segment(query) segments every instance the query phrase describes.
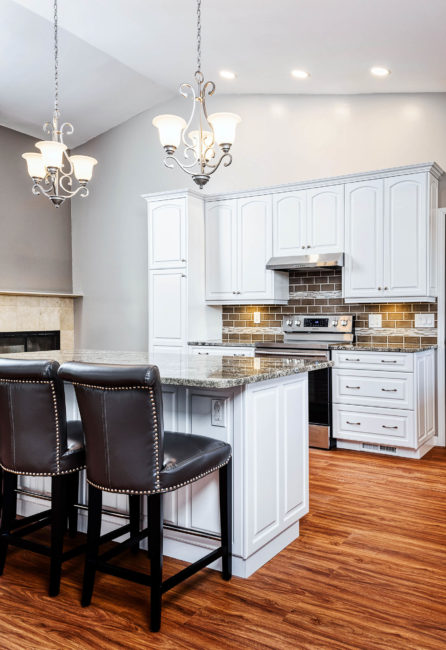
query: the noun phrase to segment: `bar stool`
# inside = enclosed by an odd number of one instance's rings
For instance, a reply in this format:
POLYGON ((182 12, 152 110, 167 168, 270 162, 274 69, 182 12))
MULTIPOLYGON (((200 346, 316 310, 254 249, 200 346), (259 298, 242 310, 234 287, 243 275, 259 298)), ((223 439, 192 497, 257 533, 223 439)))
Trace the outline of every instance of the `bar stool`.
POLYGON ((0 525, 0 576, 3 572, 9 545, 21 547, 50 557, 50 571, 49 596, 57 596, 60 589, 61 567, 63 562, 83 552, 85 545, 63 553, 63 543, 68 517, 70 534, 74 536, 77 529, 77 507, 79 471, 85 467, 85 451, 81 421, 66 422, 64 387, 57 375, 59 364, 54 361, 0 359, 0 462, 3 472, 2 497, 3 501, 0 525), (17 478, 18 476, 51 477, 51 508, 20 519, 16 519, 17 487, 17 478), (26 535, 48 525, 51 525, 51 543, 49 547, 24 538, 26 535))
POLYGON ((86 438, 87 478, 89 486, 87 549, 81 605, 88 606, 91 601, 96 570, 142 584, 150 585, 150 629, 158 632, 161 622, 161 606, 162 594, 217 559, 222 557, 222 577, 228 581, 232 574, 231 552, 232 528, 232 477, 231 446, 211 438, 164 431, 161 385, 157 366, 115 366, 68 363, 62 365, 58 373, 61 378, 74 384, 86 438), (163 494, 181 488, 219 469, 220 498, 221 546, 166 580, 162 578, 163 556, 163 494), (110 539, 110 534, 100 537, 102 498, 102 491, 128 494, 130 503, 130 523, 113 531, 114 538, 130 532, 130 539, 99 556, 99 544, 110 539), (107 561, 129 547, 135 547, 146 536, 148 541, 151 575, 119 567, 107 561), (148 513, 148 528, 139 531, 139 495, 147 495, 148 513))

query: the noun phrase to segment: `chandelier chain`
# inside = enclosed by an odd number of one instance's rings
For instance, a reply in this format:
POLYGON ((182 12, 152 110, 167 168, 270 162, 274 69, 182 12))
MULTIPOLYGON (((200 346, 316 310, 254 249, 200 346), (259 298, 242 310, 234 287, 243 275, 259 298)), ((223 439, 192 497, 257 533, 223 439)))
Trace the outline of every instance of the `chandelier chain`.
POLYGON ((197 71, 201 73, 201 0, 197 0, 197 71))
POLYGON ((58 13, 57 0, 54 0, 54 108, 55 112, 59 112, 59 61, 58 38, 58 13))

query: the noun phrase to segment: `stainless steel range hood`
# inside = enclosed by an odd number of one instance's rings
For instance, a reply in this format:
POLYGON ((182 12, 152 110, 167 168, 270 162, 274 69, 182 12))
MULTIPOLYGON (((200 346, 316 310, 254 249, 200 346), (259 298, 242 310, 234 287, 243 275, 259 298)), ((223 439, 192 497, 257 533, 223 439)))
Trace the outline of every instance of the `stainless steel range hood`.
POLYGON ((329 253, 327 254, 312 254, 281 257, 274 257, 270 258, 265 267, 270 270, 289 270, 308 269, 322 267, 344 267, 344 253, 329 253))

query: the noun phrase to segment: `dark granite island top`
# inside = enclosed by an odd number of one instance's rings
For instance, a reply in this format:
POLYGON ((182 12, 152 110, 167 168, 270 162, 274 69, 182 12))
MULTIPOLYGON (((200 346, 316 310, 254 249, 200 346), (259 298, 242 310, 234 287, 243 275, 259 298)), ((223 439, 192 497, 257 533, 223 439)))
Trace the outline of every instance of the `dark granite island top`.
POLYGON ((34 352, 0 355, 5 358, 30 359, 54 359, 61 363, 69 361, 77 361, 102 364, 133 365, 155 364, 159 367, 162 384, 171 385, 222 389, 304 373, 333 366, 334 362, 277 358, 218 356, 201 356, 184 353, 158 353, 151 355, 135 352, 86 350, 73 351, 75 352, 63 351, 34 352))

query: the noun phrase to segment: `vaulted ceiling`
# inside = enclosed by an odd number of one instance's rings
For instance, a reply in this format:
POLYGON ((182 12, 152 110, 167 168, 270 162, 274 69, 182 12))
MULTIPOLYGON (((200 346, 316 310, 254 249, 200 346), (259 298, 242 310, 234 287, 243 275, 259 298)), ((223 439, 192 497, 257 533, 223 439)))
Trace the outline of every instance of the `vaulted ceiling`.
MULTIPOLYGON (((446 92, 445 0, 202 0, 203 42, 203 72, 216 81, 218 93, 365 93, 446 92), (392 74, 386 79, 373 78, 368 71, 373 64, 391 68, 392 74), (306 69, 312 75, 306 80, 295 80, 289 73, 294 68, 306 69), (233 81, 219 79, 221 68, 234 70, 238 77, 233 81)), ((70 145, 77 145, 147 109, 174 96, 180 82, 192 79, 195 68, 195 0, 59 0, 61 91, 63 119, 75 122, 76 132, 70 139, 70 145)), ((41 123, 50 118, 52 107, 52 0, 0 0, 0 124, 37 136, 41 136, 41 123)))

